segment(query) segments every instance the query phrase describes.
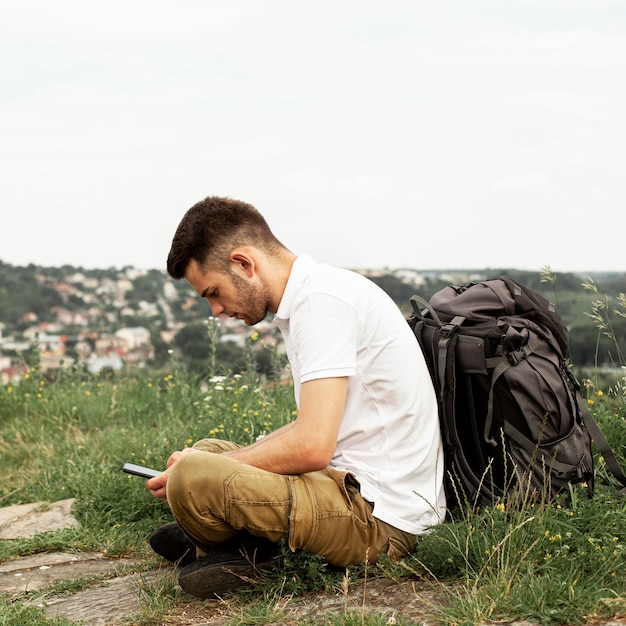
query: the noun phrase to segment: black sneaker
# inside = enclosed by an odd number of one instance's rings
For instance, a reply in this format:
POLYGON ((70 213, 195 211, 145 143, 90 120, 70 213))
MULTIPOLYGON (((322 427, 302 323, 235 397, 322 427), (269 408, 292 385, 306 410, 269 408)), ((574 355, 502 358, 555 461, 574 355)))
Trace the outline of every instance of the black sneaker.
POLYGON ((182 567, 189 565, 196 560, 196 547, 184 533, 176 521, 165 524, 154 530, 148 539, 153 551, 168 560, 182 567))
POLYGON ((254 578, 261 571, 274 570, 282 562, 280 545, 265 539, 254 538, 250 541, 246 540, 230 541, 215 547, 210 553, 180 570, 178 582, 181 588, 190 595, 204 599, 218 597, 254 582, 254 578))

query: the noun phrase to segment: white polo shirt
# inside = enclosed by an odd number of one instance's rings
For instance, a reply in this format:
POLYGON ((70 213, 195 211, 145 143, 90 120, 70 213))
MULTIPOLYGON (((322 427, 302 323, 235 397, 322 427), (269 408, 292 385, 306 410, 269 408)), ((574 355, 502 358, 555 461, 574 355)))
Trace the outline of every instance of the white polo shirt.
POLYGON ((295 262, 274 321, 282 332, 294 379, 296 403, 298 404, 302 382, 329 377, 348 377, 347 397, 332 466, 352 472, 359 480, 363 497, 374 504, 374 516, 408 533, 420 533, 443 520, 445 513, 445 497, 443 487, 444 464, 435 393, 425 361, 416 339, 397 306, 386 293, 371 281, 357 273, 317 263, 307 255, 300 255, 295 262))

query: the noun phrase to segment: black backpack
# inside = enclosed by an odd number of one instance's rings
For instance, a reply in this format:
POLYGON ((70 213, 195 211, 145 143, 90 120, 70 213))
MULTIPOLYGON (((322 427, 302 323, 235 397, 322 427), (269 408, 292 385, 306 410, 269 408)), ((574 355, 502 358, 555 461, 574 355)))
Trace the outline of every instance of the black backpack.
POLYGON ((531 495, 547 501, 567 488, 569 483, 585 483, 590 498, 594 490, 594 472, 591 439, 603 455, 609 468, 621 484, 626 486, 626 477, 580 395, 580 386, 567 364, 568 332, 554 306, 540 295, 509 277, 505 276, 457 287, 449 286, 434 294, 428 302, 416 295, 411 298, 413 312, 408 321, 424 353, 438 397, 440 419, 445 451, 446 489, 449 502, 464 505, 492 504, 506 493, 525 498, 531 495))

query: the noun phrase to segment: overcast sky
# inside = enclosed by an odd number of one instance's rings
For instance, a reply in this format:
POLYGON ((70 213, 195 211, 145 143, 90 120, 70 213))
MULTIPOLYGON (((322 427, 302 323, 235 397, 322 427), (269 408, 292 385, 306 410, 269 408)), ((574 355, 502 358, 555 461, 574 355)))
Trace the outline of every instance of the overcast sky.
POLYGON ((367 268, 511 268, 537 270, 547 264, 557 271, 626 270, 626 2, 597 0, 496 0, 492 1, 368 0, 110 0, 96 3, 79 0, 24 0, 5 4, 0 22, 0 261, 17 265, 163 268, 173 233, 186 208, 209 195, 228 195, 256 205, 288 248, 340 266, 367 268))

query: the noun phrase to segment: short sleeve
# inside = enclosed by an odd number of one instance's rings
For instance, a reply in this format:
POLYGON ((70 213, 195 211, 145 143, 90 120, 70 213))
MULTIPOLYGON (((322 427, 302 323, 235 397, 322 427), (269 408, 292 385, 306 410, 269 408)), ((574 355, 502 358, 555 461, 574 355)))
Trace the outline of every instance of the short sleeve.
POLYGON ((294 306, 291 318, 291 329, 293 345, 293 355, 299 362, 300 383, 320 378, 351 376, 356 373, 358 322, 357 313, 352 306, 329 294, 314 292, 309 294, 294 306))

